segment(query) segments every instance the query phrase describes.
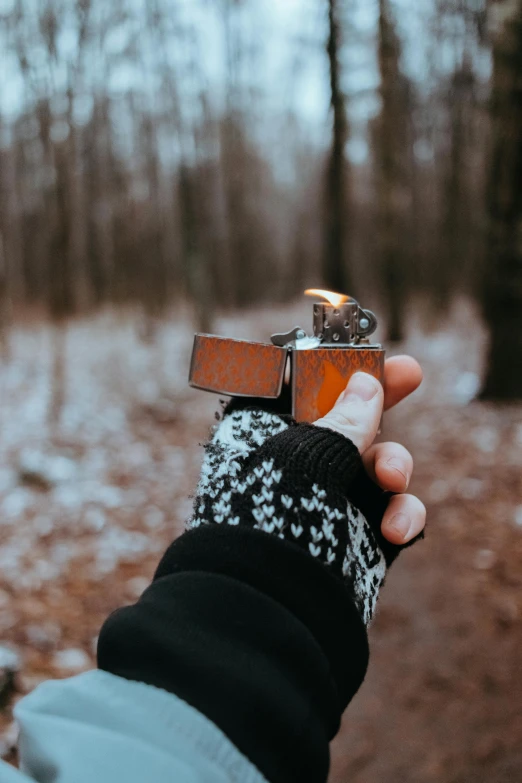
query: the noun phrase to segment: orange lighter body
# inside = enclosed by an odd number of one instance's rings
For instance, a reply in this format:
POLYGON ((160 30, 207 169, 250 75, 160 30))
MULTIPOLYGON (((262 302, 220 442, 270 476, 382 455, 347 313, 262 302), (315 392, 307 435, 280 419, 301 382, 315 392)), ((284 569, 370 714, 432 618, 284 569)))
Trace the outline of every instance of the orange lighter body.
POLYGON ((353 373, 363 370, 383 382, 385 352, 380 344, 371 344, 367 338, 376 330, 377 320, 371 311, 362 309, 354 299, 341 295, 331 295, 337 297, 332 302, 315 302, 313 308, 313 336, 308 336, 299 326, 287 333, 272 335, 272 344, 201 334, 195 335, 189 378, 190 386, 233 397, 281 398, 285 382, 290 382, 290 397, 286 395, 288 411, 299 422, 312 422, 325 415, 334 405, 353 373))

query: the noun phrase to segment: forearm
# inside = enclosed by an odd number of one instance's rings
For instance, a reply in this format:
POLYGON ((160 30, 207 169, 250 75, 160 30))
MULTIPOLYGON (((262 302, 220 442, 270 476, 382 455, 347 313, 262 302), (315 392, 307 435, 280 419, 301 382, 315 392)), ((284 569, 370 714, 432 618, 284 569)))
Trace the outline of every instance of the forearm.
POLYGON ((292 423, 268 412, 242 410, 225 417, 207 450, 189 531, 172 544, 159 566, 153 583, 136 605, 116 612, 103 627, 99 643, 99 666, 113 674, 155 685, 179 696, 207 716, 272 783, 284 783, 304 779, 320 782, 327 779, 329 760, 328 744, 338 730, 341 714, 363 680, 368 658, 366 627, 371 618, 386 569, 400 549, 384 543, 379 527, 387 497, 366 479, 358 449, 344 437, 327 429, 292 423), (359 495, 367 517, 350 499, 359 495))
POLYGON ((169 548, 159 567, 154 582, 135 606, 117 611, 105 624, 99 639, 99 667, 127 679, 145 682, 176 694, 211 719, 270 781, 326 780, 328 769, 328 743, 338 730, 341 713, 363 680, 368 658, 366 630, 341 581, 320 564, 294 546, 258 531, 211 526, 184 535, 169 548))

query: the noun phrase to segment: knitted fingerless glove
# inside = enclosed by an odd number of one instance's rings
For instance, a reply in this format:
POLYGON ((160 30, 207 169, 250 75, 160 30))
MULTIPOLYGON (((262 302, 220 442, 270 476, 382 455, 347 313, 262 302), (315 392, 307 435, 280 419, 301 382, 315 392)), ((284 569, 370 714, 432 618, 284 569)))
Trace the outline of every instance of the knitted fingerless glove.
POLYGON ((370 622, 387 569, 402 547, 395 546, 386 541, 380 531, 381 520, 389 498, 367 476, 358 450, 350 440, 331 430, 307 424, 297 424, 290 417, 252 407, 226 412, 207 446, 192 516, 186 525, 190 529, 207 524, 248 526, 280 538, 305 550, 340 578, 350 592, 365 624, 370 622))

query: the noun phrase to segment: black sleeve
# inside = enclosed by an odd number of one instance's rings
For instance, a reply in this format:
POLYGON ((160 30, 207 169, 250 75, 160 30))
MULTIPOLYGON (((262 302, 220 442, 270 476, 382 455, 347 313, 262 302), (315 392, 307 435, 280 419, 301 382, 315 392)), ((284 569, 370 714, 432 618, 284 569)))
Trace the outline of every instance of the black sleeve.
POLYGON ((103 625, 98 644, 98 667, 119 676, 151 684, 176 694, 214 722, 271 783, 326 782, 329 766, 329 742, 338 731, 341 715, 364 678, 368 660, 366 628, 341 579, 303 551, 284 540, 250 528, 208 525, 184 534, 169 547, 158 568, 153 582, 136 604, 116 611, 103 625))

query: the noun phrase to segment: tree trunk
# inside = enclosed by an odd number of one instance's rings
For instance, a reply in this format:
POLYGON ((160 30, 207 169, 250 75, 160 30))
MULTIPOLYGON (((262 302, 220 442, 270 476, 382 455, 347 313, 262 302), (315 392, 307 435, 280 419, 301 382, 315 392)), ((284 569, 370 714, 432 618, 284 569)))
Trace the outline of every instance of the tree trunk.
POLYGON ((463 273, 467 270, 471 247, 472 226, 471 221, 470 192, 469 161, 472 150, 470 146, 470 133, 473 122, 473 112, 475 79, 470 58, 466 53, 462 61, 457 67, 452 77, 448 98, 449 124, 448 132, 449 146, 442 164, 444 172, 444 179, 442 187, 443 203, 442 224, 439 239, 439 261, 438 265, 440 272, 435 279, 434 294, 434 309, 437 315, 448 311, 453 297, 457 291, 462 289, 463 273))
POLYGON ((59 426, 61 414, 64 405, 66 393, 66 358, 67 326, 65 322, 58 321, 52 325, 51 342, 51 365, 49 415, 49 424, 54 433, 59 426))
POLYGON ((325 205, 325 225, 323 271, 323 284, 328 288, 338 292, 354 294, 353 281, 347 267, 347 245, 348 201, 347 193, 348 165, 345 156, 345 149, 348 138, 348 123, 346 113, 345 97, 341 85, 341 66, 340 59, 341 37, 341 26, 339 16, 338 0, 329 0, 329 35, 327 45, 330 81, 330 103, 332 111, 332 140, 326 172, 325 205))
POLYGON ((9 359, 10 353, 9 333, 11 322, 11 304, 9 295, 8 274, 8 268, 3 237, 0 231, 0 357, 3 361, 9 359))
POLYGON ((185 268, 184 273, 189 293, 194 304, 196 327, 199 332, 208 333, 212 331, 213 313, 213 301, 209 271, 209 267, 198 239, 197 227, 198 223, 196 206, 197 196, 193 179, 191 180, 191 173, 187 166, 181 164, 179 172, 179 201, 181 209, 181 223, 183 247, 183 256, 185 268))
POLYGON ((494 41, 493 58, 493 84, 491 104, 492 120, 492 141, 487 198, 489 221, 489 231, 483 301, 484 316, 490 330, 490 344, 486 377, 481 395, 482 399, 507 400, 522 399, 522 147, 522 0, 504 0, 491 7, 503 21, 494 41))
POLYGON ((380 88, 381 112, 377 122, 376 146, 379 219, 379 240, 380 268, 386 301, 388 324, 388 341, 399 342, 404 338, 404 314, 407 292, 408 245, 407 232, 412 200, 411 196, 410 159, 411 138, 409 112, 409 84, 400 69, 401 50, 388 0, 379 0, 379 30, 378 53, 381 83, 380 88))
POLYGON ((86 131, 85 166, 86 170, 85 174, 89 205, 87 221, 89 237, 88 266, 88 277, 90 281, 94 303, 98 304, 114 298, 116 285, 114 236, 113 229, 113 199, 114 157, 109 100, 106 96, 100 98, 96 96, 92 118, 86 131))

